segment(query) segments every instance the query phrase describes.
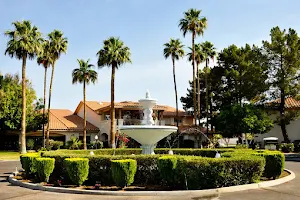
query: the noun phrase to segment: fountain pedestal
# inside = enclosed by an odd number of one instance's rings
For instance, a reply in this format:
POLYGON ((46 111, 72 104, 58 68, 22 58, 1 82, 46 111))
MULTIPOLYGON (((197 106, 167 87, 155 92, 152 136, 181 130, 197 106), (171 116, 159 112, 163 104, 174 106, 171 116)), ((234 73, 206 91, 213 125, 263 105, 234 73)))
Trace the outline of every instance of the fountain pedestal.
POLYGON ((155 149, 156 145, 152 144, 148 145, 143 145, 141 146, 142 152, 142 154, 155 154, 154 151, 154 147, 155 149))
POLYGON ((137 125, 121 126, 120 129, 121 132, 129 136, 134 139, 141 144, 142 152, 142 154, 154 154, 154 149, 156 146, 157 142, 166 137, 172 133, 177 131, 177 127, 173 126, 158 126, 154 125, 153 116, 152 118, 153 111, 153 107, 156 105, 157 101, 156 99, 152 99, 149 92, 147 90, 146 97, 145 99, 138 100, 141 105, 143 109, 144 114, 142 122, 142 125, 137 125))

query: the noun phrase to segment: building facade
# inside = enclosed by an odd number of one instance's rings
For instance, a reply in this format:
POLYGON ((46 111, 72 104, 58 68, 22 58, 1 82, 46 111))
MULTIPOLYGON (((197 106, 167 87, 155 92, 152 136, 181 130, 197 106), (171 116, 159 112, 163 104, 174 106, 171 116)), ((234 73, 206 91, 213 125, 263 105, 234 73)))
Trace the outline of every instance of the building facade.
MULTIPOLYGON (((276 137, 278 138, 278 142, 283 142, 284 140, 280 126, 274 123, 274 127, 267 133, 263 134, 256 134, 254 140, 259 143, 263 144, 263 139, 267 137, 276 137)), ((296 140, 300 140, 300 118, 290 122, 290 124, 286 126, 288 136, 291 141, 292 142, 296 140)), ((292 97, 290 97, 285 99, 285 107, 286 111, 300 111, 300 101, 292 97)), ((274 120, 276 120, 279 116, 279 112, 277 108, 277 110, 273 109, 279 106, 277 105, 280 104, 280 99, 277 99, 277 100, 270 102, 267 104, 270 108, 268 111, 269 117, 274 120)))

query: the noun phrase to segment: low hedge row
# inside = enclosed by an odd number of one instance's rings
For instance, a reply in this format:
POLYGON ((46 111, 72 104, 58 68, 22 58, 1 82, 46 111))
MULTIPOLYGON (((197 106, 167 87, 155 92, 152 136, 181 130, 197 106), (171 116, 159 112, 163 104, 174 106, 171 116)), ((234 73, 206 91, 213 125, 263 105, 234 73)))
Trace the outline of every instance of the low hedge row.
POLYGON ((285 159, 284 154, 278 151, 272 151, 258 150, 256 151, 241 151, 227 152, 222 154, 222 157, 243 157, 246 155, 251 155, 255 156, 264 157, 265 161, 265 166, 263 176, 267 178, 271 178, 275 179, 279 177, 283 171, 284 169, 285 159))
POLYGON ((161 155, 153 155, 149 156, 145 155, 118 155, 114 156, 106 155, 97 155, 93 156, 87 155, 80 155, 76 154, 70 155, 52 154, 49 152, 43 154, 43 156, 53 158, 56 160, 55 164, 55 168, 53 174, 53 179, 58 179, 63 176, 65 180, 70 181, 68 176, 66 176, 68 173, 66 167, 63 163, 66 158, 89 158, 89 168, 88 183, 92 184, 99 183, 102 185, 110 185, 115 183, 112 178, 111 169, 111 160, 133 159, 137 161, 137 171, 135 177, 135 183, 143 185, 152 184, 156 184, 159 180, 159 173, 157 167, 157 160, 161 155))
MULTIPOLYGON (((112 173, 112 160, 133 159, 137 161, 137 169, 134 180, 134 184, 139 185, 148 185, 150 184, 159 185, 163 183, 169 186, 174 186, 175 181, 177 189, 186 189, 186 183, 189 189, 200 189, 216 187, 221 187, 233 185, 245 184, 255 182, 259 180, 263 172, 265 161, 262 157, 249 155, 244 157, 221 158, 217 159, 211 158, 205 158, 197 156, 182 156, 174 155, 177 161, 177 165, 176 166, 172 160, 171 162, 164 160, 161 155, 148 156, 144 155, 126 156, 111 156, 103 155, 91 156, 83 155, 82 157, 89 158, 89 175, 88 182, 91 184, 99 183, 102 185, 113 185, 114 183, 112 173), (172 171, 167 171, 171 169, 172 171)), ((52 157, 56 159, 56 169, 54 173, 57 177, 62 176, 66 178, 66 170, 62 162, 65 158, 79 156, 77 155, 59 155, 51 156, 44 153, 44 156, 52 157)))
MULTIPOLYGON (((230 152, 237 151, 234 149, 183 149, 177 148, 171 150, 177 155, 190 155, 195 156, 210 157, 214 157, 217 151, 220 153, 230 152)), ((94 154, 97 155, 130 155, 134 154, 135 155, 139 155, 142 153, 141 149, 135 148, 126 148, 122 149, 103 149, 93 150, 94 154)), ((58 150, 56 151, 47 152, 47 153, 56 154, 66 154, 71 155, 69 154, 75 155, 73 154, 80 155, 88 155, 90 154, 90 150, 58 150)), ((168 154, 169 149, 165 148, 158 148, 154 150, 156 154, 168 154)))
POLYGON ((206 189, 215 188, 238 185, 253 183, 259 181, 262 175, 264 169, 265 161, 262 157, 249 156, 244 157, 230 158, 223 158, 215 159, 209 158, 195 159, 191 159, 187 158, 178 160, 177 172, 180 185, 188 187, 184 189, 206 189))

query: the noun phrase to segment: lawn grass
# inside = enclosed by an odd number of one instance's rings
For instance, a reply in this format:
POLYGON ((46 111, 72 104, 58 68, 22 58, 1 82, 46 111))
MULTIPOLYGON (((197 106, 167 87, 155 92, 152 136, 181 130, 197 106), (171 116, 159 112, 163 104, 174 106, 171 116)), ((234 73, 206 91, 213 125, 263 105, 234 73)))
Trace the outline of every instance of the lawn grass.
POLYGON ((20 153, 19 152, 7 151, 0 151, 0 160, 19 160, 20 153))

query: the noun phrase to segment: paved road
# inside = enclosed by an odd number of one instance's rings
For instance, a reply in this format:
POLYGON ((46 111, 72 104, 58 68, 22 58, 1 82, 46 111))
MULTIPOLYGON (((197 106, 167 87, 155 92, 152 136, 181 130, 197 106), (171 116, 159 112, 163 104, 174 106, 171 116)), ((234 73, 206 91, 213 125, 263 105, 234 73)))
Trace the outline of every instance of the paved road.
POLYGON ((250 190, 239 192, 222 194, 218 196, 205 197, 201 198, 185 196, 177 197, 168 197, 164 196, 160 197, 138 197, 140 196, 133 197, 111 196, 90 195, 68 194, 48 192, 33 190, 28 189, 10 185, 9 183, 5 181, 7 175, 6 173, 14 171, 16 166, 20 167, 19 161, 0 161, 0 200, 41 200, 39 199, 48 200, 54 199, 73 200, 84 200, 88 199, 91 200, 95 199, 112 200, 127 200, 132 199, 137 200, 141 199, 146 200, 166 200, 170 199, 179 200, 239 200, 255 200, 259 199, 268 200, 300 200, 300 162, 286 162, 286 168, 291 170, 296 173, 296 178, 290 182, 266 189, 262 189, 250 190))

